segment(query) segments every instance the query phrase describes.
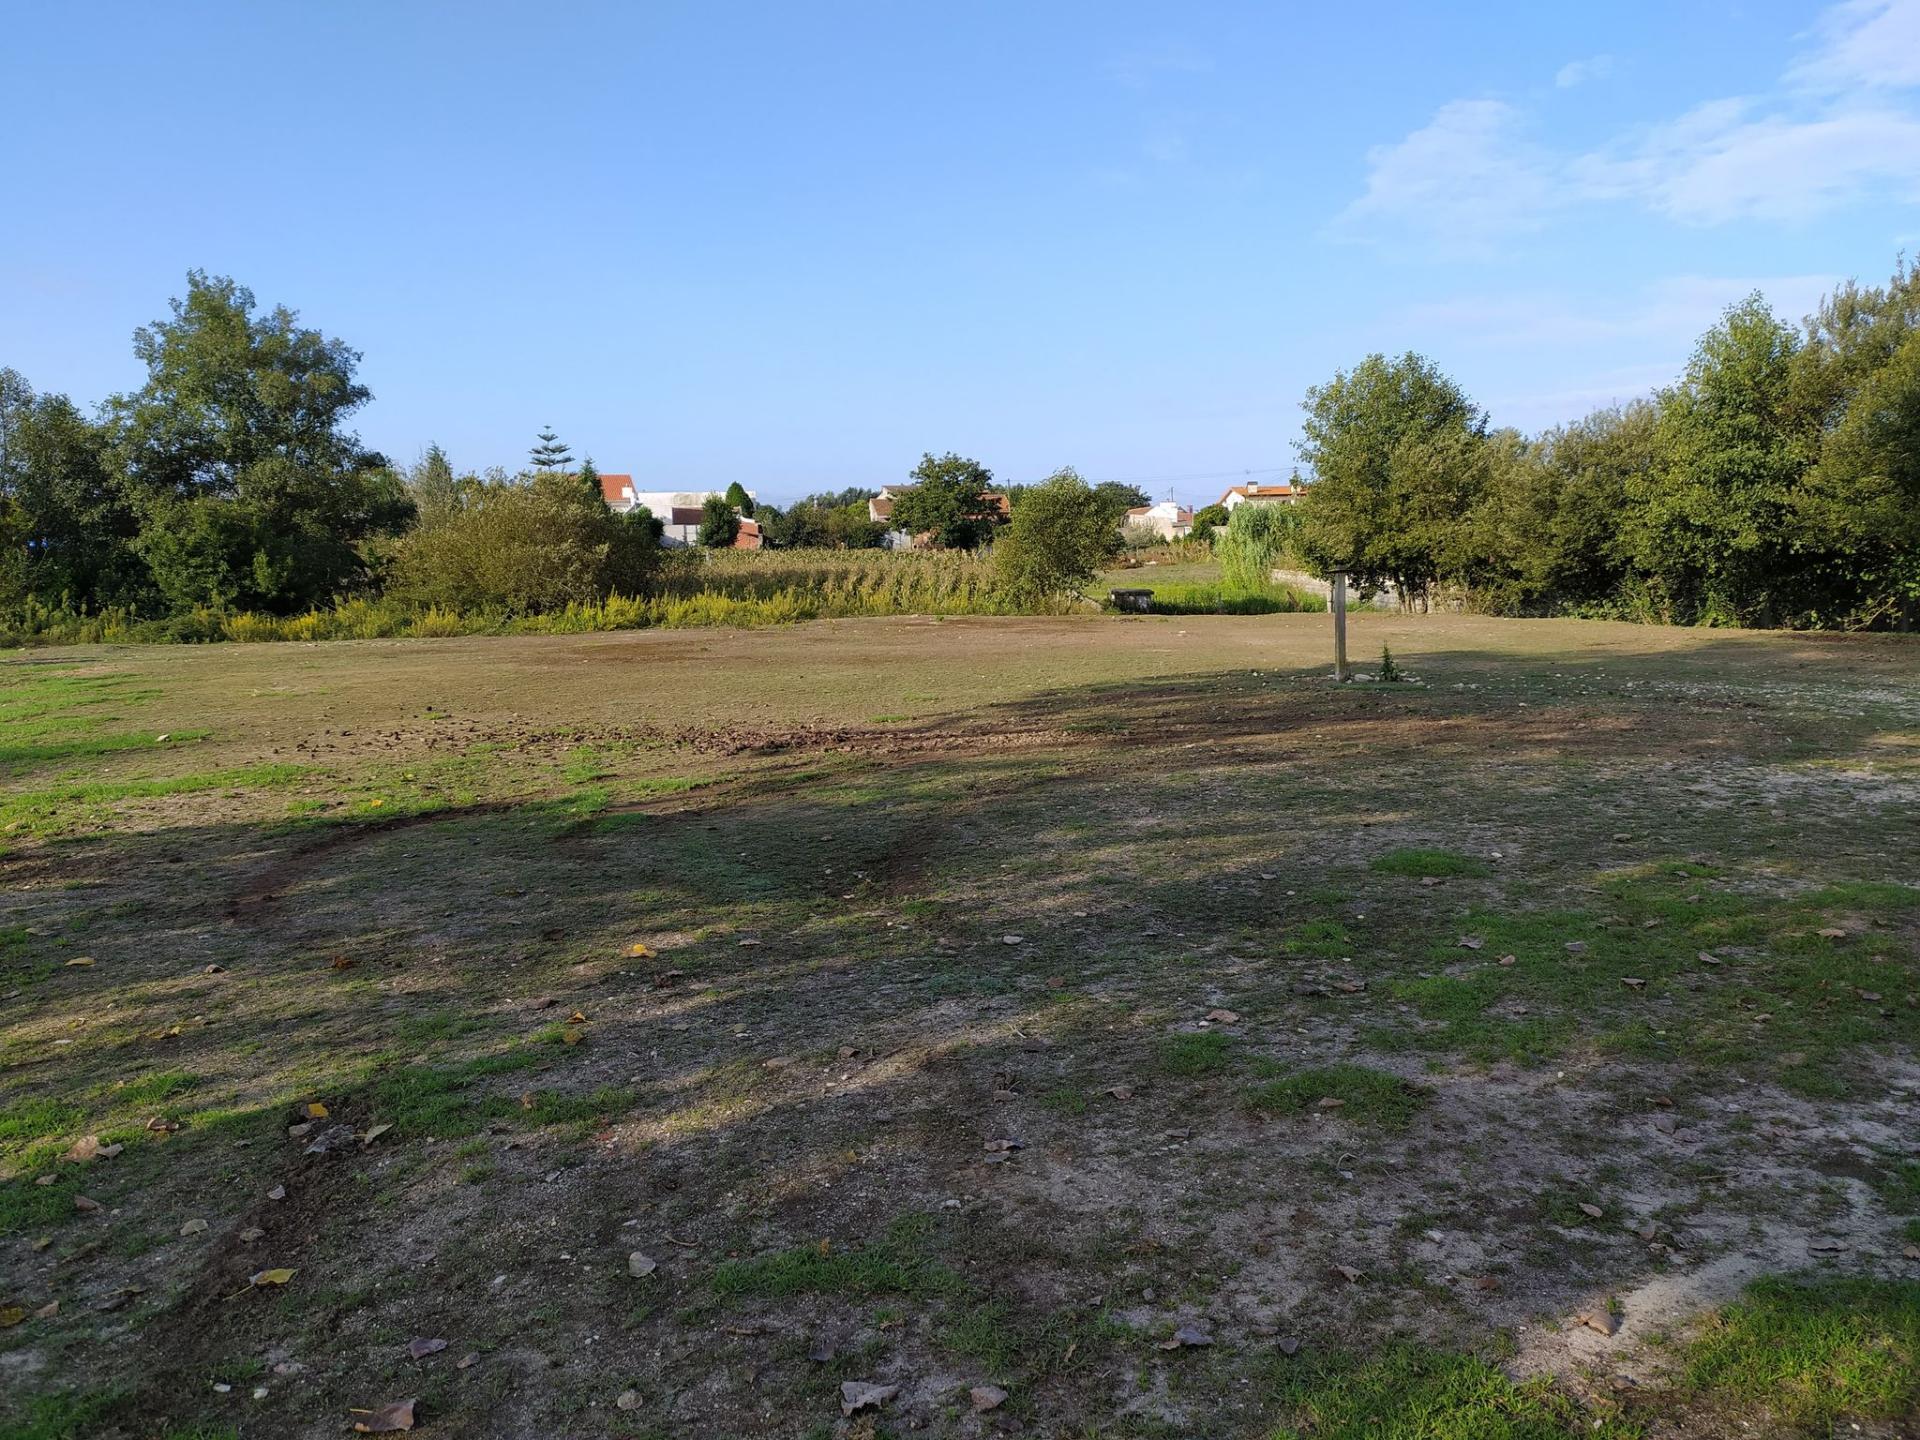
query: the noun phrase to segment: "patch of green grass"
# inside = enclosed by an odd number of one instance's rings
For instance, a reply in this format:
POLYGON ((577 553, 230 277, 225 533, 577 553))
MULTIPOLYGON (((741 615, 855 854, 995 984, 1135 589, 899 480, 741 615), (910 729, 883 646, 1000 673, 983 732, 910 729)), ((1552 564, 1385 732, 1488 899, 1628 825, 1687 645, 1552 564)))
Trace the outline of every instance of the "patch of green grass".
POLYGON ((120 1397, 111 1393, 69 1393, 35 1397, 27 1402, 24 1418, 7 1426, 3 1432, 7 1440, 88 1440, 102 1431, 120 1397))
POLYGON ((1403 1130, 1430 1098, 1429 1092, 1386 1071, 1349 1063, 1328 1066, 1295 1071, 1249 1090, 1247 1099, 1255 1108, 1286 1114, 1297 1114, 1320 1108, 1322 1100, 1337 1100, 1344 1103, 1328 1110, 1345 1121, 1403 1130))
POLYGON ((1920 1161, 1906 1160, 1897 1163, 1882 1173, 1875 1183, 1875 1188, 1891 1212, 1900 1215, 1920 1215, 1920 1161))
POLYGON ((1744 1298, 1721 1313, 1685 1348, 1686 1380, 1710 1401, 1756 1407, 1805 1434, 1823 1434, 1840 1418, 1888 1420, 1910 1417, 1920 1409, 1920 1283, 1846 1278, 1803 1282, 1769 1277, 1750 1286, 1744 1298))
POLYGON ((1166 1074, 1183 1077, 1196 1077, 1218 1073, 1227 1069, 1232 1057, 1230 1036, 1217 1032, 1175 1034, 1161 1041, 1156 1054, 1157 1066, 1166 1074))
POLYGON ((199 1077, 182 1070, 165 1070, 151 1073, 110 1091, 109 1096, 115 1103, 131 1106, 151 1105, 174 1098, 192 1091, 199 1082, 199 1077))
POLYGON ((43 1098, 16 1100, 0 1109, 0 1155, 11 1155, 70 1132, 83 1123, 86 1113, 77 1105, 43 1098))
POLYGON ((162 797, 216 790, 262 788, 291 784, 311 774, 306 766, 267 764, 221 771, 155 779, 88 782, 14 794, 0 800, 0 831, 47 836, 98 827, 109 807, 124 800, 162 797))
POLYGON ((1039 1098, 1043 1107, 1057 1114, 1069 1117, 1077 1117, 1085 1114, 1090 1106, 1085 1091, 1076 1086, 1059 1086, 1044 1092, 1039 1098))
POLYGON ((1544 1381, 1516 1382, 1482 1357, 1399 1342, 1367 1357, 1335 1352, 1274 1360, 1268 1370, 1268 1393, 1283 1418, 1272 1440, 1573 1440, 1577 1436, 1622 1440, 1639 1435, 1638 1428, 1612 1418, 1589 1416, 1570 1398, 1544 1381))
POLYGON ((975 1361, 988 1376, 1001 1381, 1034 1378, 1099 1361, 1114 1339, 1133 1333, 1103 1313, 1095 1315, 1079 1308, 1034 1312, 999 1298, 963 1308, 939 1333, 944 1348, 975 1361))
POLYGON ((1378 873, 1415 877, 1482 876, 1489 873, 1490 867, 1481 860, 1442 849, 1424 848, 1399 848, 1374 857, 1369 863, 1369 868, 1378 873))
POLYGON ((398 1065, 380 1072, 369 1087, 373 1122, 392 1124, 396 1139, 430 1136, 442 1139, 462 1139, 476 1134, 491 1122, 518 1118, 530 1124, 580 1124, 624 1111, 633 1104, 632 1092, 610 1085, 582 1095, 532 1089, 521 1096, 490 1088, 486 1081, 524 1072, 548 1063, 543 1033, 496 1053, 448 1066, 398 1065))
POLYGON ((895 1221, 880 1240, 868 1246, 842 1250, 825 1241, 761 1257, 726 1261, 716 1268, 711 1283, 715 1295, 725 1298, 779 1298, 811 1293, 832 1294, 858 1298, 897 1294, 920 1298, 953 1297, 966 1291, 966 1281, 931 1252, 931 1223, 923 1216, 907 1216, 895 1221))

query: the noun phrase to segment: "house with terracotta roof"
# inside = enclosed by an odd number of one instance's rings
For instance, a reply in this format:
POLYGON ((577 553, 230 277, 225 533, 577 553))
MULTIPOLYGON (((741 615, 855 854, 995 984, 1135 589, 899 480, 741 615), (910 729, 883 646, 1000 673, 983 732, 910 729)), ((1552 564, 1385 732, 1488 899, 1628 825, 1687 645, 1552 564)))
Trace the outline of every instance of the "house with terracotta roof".
POLYGON ((1306 486, 1288 483, 1276 485, 1249 484, 1231 487, 1222 495, 1217 503, 1230 512, 1241 504, 1250 503, 1296 503, 1306 494, 1306 486))
MULTIPOLYGON (((724 491, 712 490, 693 492, 642 492, 635 490, 632 475, 603 473, 600 477, 603 497, 614 512, 625 513, 644 506, 663 526, 662 543, 670 547, 696 545, 705 503, 711 497, 724 497, 724 491)), ((743 544, 736 538, 736 548, 761 548, 762 540, 758 523, 743 519, 742 532, 752 525, 752 542, 743 544)), ((749 500, 758 500, 754 492, 748 491, 749 500)))
POLYGON ((1150 505, 1133 507, 1127 509, 1121 528, 1149 531, 1164 539, 1182 538, 1192 533, 1194 513, 1190 507, 1182 506, 1170 499, 1150 505))

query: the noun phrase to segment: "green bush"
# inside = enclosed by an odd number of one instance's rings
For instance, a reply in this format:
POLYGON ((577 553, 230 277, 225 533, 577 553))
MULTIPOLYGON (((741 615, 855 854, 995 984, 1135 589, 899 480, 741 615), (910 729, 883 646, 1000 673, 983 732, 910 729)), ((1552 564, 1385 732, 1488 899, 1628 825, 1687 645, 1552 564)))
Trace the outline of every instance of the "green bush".
POLYGON ((1271 571, 1284 565, 1299 565, 1302 516, 1292 503, 1245 503, 1234 509, 1223 533, 1217 537, 1213 550, 1221 565, 1223 584, 1230 590, 1252 592, 1269 586, 1271 571))
POLYGON ((643 591, 656 562, 657 547, 649 517, 615 515, 567 474, 543 473, 522 481, 499 481, 475 486, 458 509, 409 535, 394 559, 389 595, 416 608, 443 607, 465 613, 495 609, 510 615, 540 614, 604 600, 610 593, 635 594, 643 591))

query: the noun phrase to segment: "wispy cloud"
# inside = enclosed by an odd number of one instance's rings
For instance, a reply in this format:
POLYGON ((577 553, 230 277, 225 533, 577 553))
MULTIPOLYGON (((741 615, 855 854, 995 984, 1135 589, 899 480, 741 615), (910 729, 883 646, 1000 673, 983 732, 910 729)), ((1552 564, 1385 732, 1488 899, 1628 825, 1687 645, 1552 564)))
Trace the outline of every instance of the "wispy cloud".
MULTIPOLYGON (((1812 44, 1772 91, 1702 103, 1668 121, 1625 131, 1586 152, 1544 148, 1534 137, 1534 116, 1498 99, 1455 100, 1442 107, 1428 124, 1399 141, 1369 151, 1366 191, 1333 222, 1335 234, 1381 241, 1414 235, 1443 252, 1491 254, 1505 238, 1539 229, 1575 207, 1607 202, 1636 204, 1686 225, 1714 225, 1740 220, 1797 222, 1869 197, 1920 203, 1920 104, 1911 92, 1920 86, 1920 0, 1850 0, 1824 13, 1809 37, 1812 44)), ((1561 88, 1589 77, 1587 69, 1567 78, 1583 61, 1561 71, 1561 88)))
POLYGON ((1571 89, 1588 82, 1607 78, 1612 73, 1614 61, 1610 54, 1600 54, 1570 62, 1562 67, 1555 75, 1555 87, 1562 89, 1571 89))
POLYGON ((1810 312, 1841 278, 1827 273, 1769 276, 1718 276, 1682 275, 1664 278, 1627 299, 1590 304, 1556 293, 1468 295, 1409 307, 1396 318, 1399 325, 1417 334, 1423 331, 1444 332, 1450 344, 1489 350, 1518 350, 1620 340, 1653 342, 1681 354, 1730 306, 1758 290, 1780 314, 1795 321, 1810 312))
POLYGON ((1858 88, 1906 88, 1920 86, 1920 5, 1908 0, 1849 0, 1825 12, 1812 30, 1818 44, 1787 75, 1791 83, 1812 88, 1842 91, 1858 88))
POLYGON ((1368 153, 1368 189, 1336 221, 1335 230, 1360 237, 1381 227, 1396 228, 1414 220, 1448 252, 1471 254, 1489 250, 1495 241, 1512 234, 1540 228, 1555 204, 1555 156, 1527 139, 1525 115, 1504 100, 1484 99, 1451 101, 1428 124, 1395 144, 1377 147, 1368 153))

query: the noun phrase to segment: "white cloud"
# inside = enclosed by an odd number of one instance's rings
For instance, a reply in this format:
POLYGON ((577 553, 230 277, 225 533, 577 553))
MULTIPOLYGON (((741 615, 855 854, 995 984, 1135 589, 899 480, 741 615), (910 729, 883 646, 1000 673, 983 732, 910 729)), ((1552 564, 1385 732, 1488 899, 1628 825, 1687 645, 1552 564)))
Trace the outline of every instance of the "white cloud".
POLYGON ((1451 250, 1474 252, 1486 249, 1496 237, 1539 227, 1554 201, 1551 157, 1525 137, 1523 114, 1502 100, 1458 100, 1443 106, 1430 123, 1394 145, 1376 147, 1368 154, 1368 190, 1336 220, 1336 230, 1361 234, 1381 222, 1391 225, 1414 220, 1451 250))
POLYGON ((1444 335, 1448 345, 1498 351, 1623 341, 1656 343, 1681 354, 1732 305, 1758 290, 1782 317, 1795 322, 1810 312, 1841 278, 1823 273, 1756 277, 1680 275, 1657 281, 1635 296, 1603 304, 1583 303, 1557 293, 1471 295, 1407 308, 1395 321, 1401 329, 1444 335))
POLYGON ((1556 73, 1555 86, 1561 89, 1571 89, 1588 82, 1607 78, 1612 72, 1614 60, 1611 55, 1605 53, 1569 62, 1556 73))
POLYGON ((1789 81, 1805 86, 1839 91, 1859 87, 1898 88, 1920 86, 1920 0, 1848 0, 1824 13, 1813 29, 1820 43, 1789 72, 1789 81))
MULTIPOLYGON (((1627 131, 1586 152, 1548 150, 1530 139, 1530 116, 1498 99, 1457 100, 1441 107, 1431 122, 1399 142, 1370 150, 1366 192, 1337 219, 1335 232, 1378 239, 1413 233, 1445 251, 1490 254, 1506 236, 1537 230, 1566 209, 1601 202, 1634 203, 1686 225, 1715 225, 1743 219, 1794 223, 1869 197, 1920 204, 1920 106, 1907 90, 1920 86, 1920 0, 1849 0, 1821 16, 1814 45, 1772 93, 1707 101, 1666 122, 1627 131)), ((1591 76, 1592 60, 1563 68, 1558 81, 1563 89, 1591 76)))

